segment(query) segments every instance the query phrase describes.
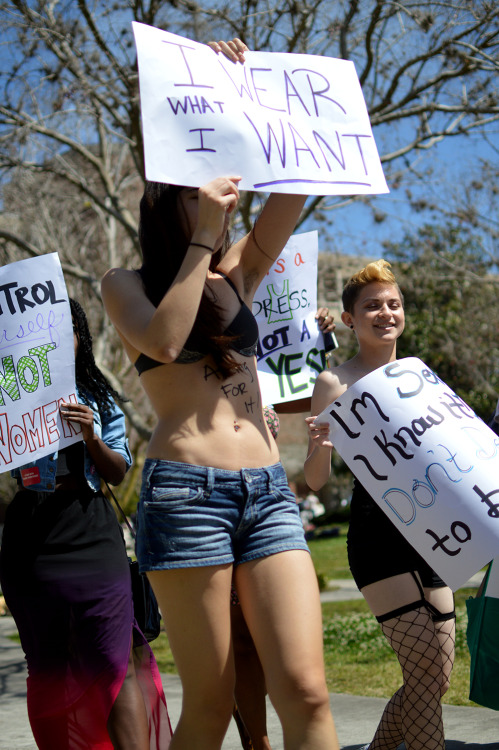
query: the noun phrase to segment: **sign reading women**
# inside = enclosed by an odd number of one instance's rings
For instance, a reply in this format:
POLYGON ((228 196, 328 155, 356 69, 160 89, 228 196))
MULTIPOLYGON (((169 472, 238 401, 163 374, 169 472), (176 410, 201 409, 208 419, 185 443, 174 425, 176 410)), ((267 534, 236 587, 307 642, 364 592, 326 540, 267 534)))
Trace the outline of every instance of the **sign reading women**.
POLYGON ((15 468, 81 439, 81 431, 62 421, 59 412, 61 401, 77 401, 74 368, 74 348, 71 313, 60 262, 57 252, 9 264, 0 269, 0 472, 15 468))
POLYGON ((394 524, 451 588, 456 589, 499 553, 499 439, 471 409, 418 358, 407 358, 395 361, 376 370, 353 385, 318 416, 317 421, 330 423, 330 440, 351 470, 394 524))
POLYGON ((234 64, 222 55, 217 55, 206 45, 139 23, 133 23, 138 59, 146 176, 148 180, 197 187, 221 175, 241 175, 240 189, 321 195, 338 194, 371 194, 388 192, 373 136, 363 95, 353 62, 311 55, 256 52, 245 53, 245 63, 234 64))

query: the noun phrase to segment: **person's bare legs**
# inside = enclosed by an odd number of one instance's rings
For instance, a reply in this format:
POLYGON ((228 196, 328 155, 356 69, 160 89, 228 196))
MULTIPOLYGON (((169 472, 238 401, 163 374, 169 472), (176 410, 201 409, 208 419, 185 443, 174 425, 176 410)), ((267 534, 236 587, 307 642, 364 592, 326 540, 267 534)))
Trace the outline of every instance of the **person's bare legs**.
POLYGON ((266 685, 262 666, 252 638, 243 615, 240 604, 235 604, 230 607, 236 680, 235 687, 235 698, 239 713, 250 737, 254 750, 272 750, 267 733, 266 714, 266 685))
POLYGON ((148 573, 162 613, 166 631, 182 684, 183 697, 181 715, 171 741, 170 750, 220 750, 232 714, 235 682, 230 623, 230 589, 232 574, 232 565, 225 565, 156 571, 148 573))
POLYGON ((130 654, 126 677, 120 691, 112 707, 107 724, 109 735, 115 750, 149 750, 149 731, 147 714, 142 693, 136 676, 133 658, 133 647, 130 654))
MULTIPOLYGON (((404 684, 392 697, 385 708, 369 750, 394 750, 404 741, 407 750, 444 750, 444 737, 440 699, 448 687, 453 662, 455 619, 435 623, 427 607, 419 605, 380 624, 396 655, 402 668, 404 684)), ((411 574, 403 574, 365 587, 361 590, 376 617, 421 600, 421 594, 411 574)), ((425 589, 425 598, 443 614, 453 611, 453 599, 451 590, 446 587, 438 589, 425 589)))
POLYGON ((280 553, 239 565, 235 571, 235 582, 243 613, 256 646, 264 671, 268 692, 282 724, 285 750, 340 750, 329 704, 329 697, 324 674, 322 622, 320 600, 316 576, 309 553, 303 550, 294 550, 280 553))

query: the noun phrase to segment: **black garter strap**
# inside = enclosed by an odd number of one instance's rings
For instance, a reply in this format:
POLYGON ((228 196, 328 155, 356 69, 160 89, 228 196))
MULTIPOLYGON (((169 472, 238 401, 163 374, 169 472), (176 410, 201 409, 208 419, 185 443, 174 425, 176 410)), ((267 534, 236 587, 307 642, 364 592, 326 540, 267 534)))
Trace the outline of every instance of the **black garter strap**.
POLYGON ((437 609, 433 606, 426 601, 426 608, 430 611, 432 622, 442 622, 457 618, 455 610, 447 613, 442 613, 437 609))
POLYGON ((447 613, 442 613, 433 605, 426 600, 424 596, 424 592, 419 580, 416 575, 412 572, 412 575, 418 587, 421 597, 421 599, 376 617, 377 620, 380 624, 388 620, 399 616, 413 610, 423 607, 427 608, 433 622, 442 622, 450 620, 456 617, 455 609, 447 613))
POLYGON ((384 614, 376 617, 377 620, 380 624, 388 620, 399 616, 408 612, 422 607, 426 607, 427 605, 424 598, 413 602, 384 614))

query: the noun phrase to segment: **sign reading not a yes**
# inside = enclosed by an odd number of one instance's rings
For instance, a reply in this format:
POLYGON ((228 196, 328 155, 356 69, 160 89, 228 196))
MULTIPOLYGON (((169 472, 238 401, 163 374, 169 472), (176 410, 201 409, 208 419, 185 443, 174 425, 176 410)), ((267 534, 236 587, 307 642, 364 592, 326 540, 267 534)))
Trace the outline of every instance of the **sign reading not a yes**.
POLYGON ((206 45, 143 24, 133 23, 138 60, 146 171, 149 180, 197 187, 221 175, 243 175, 239 187, 244 190, 324 195, 331 194, 371 194, 388 192, 372 132, 360 84, 352 62, 319 56, 262 52, 245 52, 246 62, 234 64, 222 55, 217 55, 206 45))
POLYGON ((317 375, 326 367, 324 339, 315 316, 317 309, 317 285, 318 233, 314 231, 291 236, 279 258, 267 274, 257 291, 253 303, 253 311, 259 326, 259 338, 257 350, 258 378, 264 404, 275 404, 292 401, 311 396, 317 375))

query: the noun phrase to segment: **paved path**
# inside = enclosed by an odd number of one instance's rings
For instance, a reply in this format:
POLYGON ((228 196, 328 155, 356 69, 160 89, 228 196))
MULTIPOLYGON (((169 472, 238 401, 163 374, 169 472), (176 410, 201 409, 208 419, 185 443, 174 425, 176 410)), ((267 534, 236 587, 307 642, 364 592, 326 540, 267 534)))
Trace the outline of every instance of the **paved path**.
MULTIPOLYGON (((321 593, 321 601, 343 601, 348 600, 363 599, 362 595, 351 578, 337 579, 328 581, 328 589, 321 593)), ((470 579, 462 588, 478 588, 483 578, 483 573, 479 572, 470 579)))
MULTIPOLYGON (((16 633, 15 625, 11 617, 0 617, 0 750, 36 750, 26 714, 26 675, 24 658, 20 646, 8 638, 9 633, 16 633)), ((483 708, 458 707, 444 705, 443 709, 447 741, 445 750, 499 750, 499 713, 483 708)), ((385 703, 384 699, 360 697, 340 694, 331 694, 331 703, 341 748, 345 750, 356 750, 371 739, 385 703)), ((163 675, 163 681, 173 727, 178 719, 181 702, 181 686, 178 676, 163 675)), ((273 708, 269 703, 269 733, 274 750, 283 750, 279 724, 273 708)), ((222 750, 241 750, 241 745, 235 723, 231 722, 222 750)))

